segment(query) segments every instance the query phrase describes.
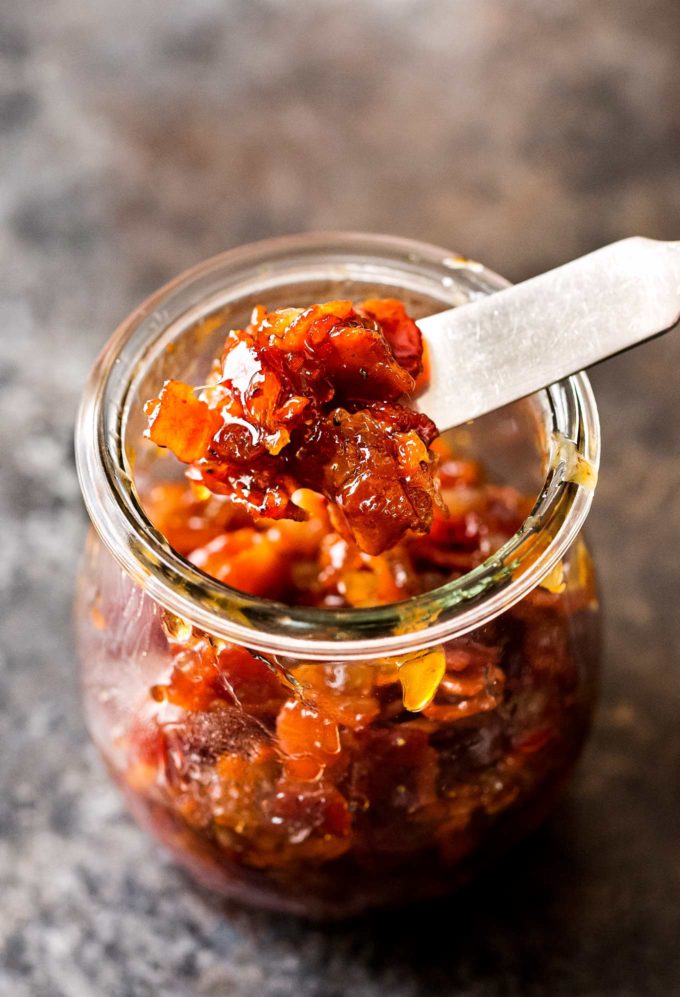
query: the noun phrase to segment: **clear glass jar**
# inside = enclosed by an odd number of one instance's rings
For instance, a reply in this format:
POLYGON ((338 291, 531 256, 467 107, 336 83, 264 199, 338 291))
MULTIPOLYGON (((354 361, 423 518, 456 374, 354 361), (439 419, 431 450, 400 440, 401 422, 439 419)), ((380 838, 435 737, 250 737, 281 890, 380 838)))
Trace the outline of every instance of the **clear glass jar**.
POLYGON ((478 264, 428 245, 387 237, 335 233, 271 240, 221 255, 183 274, 142 305, 115 333, 96 364, 82 403, 77 430, 77 456, 83 494, 95 529, 88 540, 77 596, 76 616, 86 712, 91 734, 135 815, 201 882, 247 902, 315 917, 341 917, 446 892, 532 827, 546 814, 581 750, 593 708, 598 652, 598 610, 592 563, 580 531, 590 506, 599 458, 598 416, 586 376, 581 374, 449 434, 456 453, 482 459, 490 477, 536 497, 533 509, 517 532, 473 571, 420 597, 376 608, 324 610, 293 607, 243 594, 209 577, 176 553, 146 519, 140 496, 182 470, 143 439, 143 403, 170 376, 200 384, 219 349, 225 323, 240 328, 257 302, 272 307, 341 298, 400 297, 416 318, 496 291, 507 283, 478 264), (172 674, 188 689, 180 707, 165 695, 172 674), (202 697, 208 683, 221 682, 219 699, 202 697))

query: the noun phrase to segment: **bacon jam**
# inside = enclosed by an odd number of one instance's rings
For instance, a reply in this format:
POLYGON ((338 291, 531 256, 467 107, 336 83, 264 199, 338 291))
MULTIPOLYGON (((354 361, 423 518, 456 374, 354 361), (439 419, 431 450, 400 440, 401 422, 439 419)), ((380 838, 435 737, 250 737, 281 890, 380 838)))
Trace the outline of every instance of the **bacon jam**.
POLYGON ((346 532, 368 554, 378 554, 394 545, 409 529, 424 535, 429 530, 438 496, 434 475, 435 462, 429 446, 438 434, 434 422, 399 402, 414 390, 423 366, 421 332, 399 301, 369 300, 355 306, 349 301, 333 301, 303 309, 288 308, 268 313, 259 306, 246 330, 230 330, 208 386, 197 395, 190 386, 171 379, 147 406, 150 439, 190 465, 189 477, 259 518, 303 520, 307 515, 295 499, 301 489, 310 489, 324 496, 346 532))
MULTIPOLYGON (((587 727, 591 699, 589 641, 580 638, 595 604, 591 561, 581 540, 542 584, 503 615, 461 638, 400 659, 320 663, 277 658, 219 640, 164 612, 162 616, 164 660, 137 713, 125 722, 118 741, 119 773, 135 811, 200 879, 234 897, 314 916, 335 917, 439 893, 466 877, 483 856, 493 854, 540 818, 578 755, 587 727)), ((295 606, 363 608, 406 600, 466 574, 500 548, 528 517, 533 501, 509 486, 487 481, 481 464, 459 457, 439 438, 432 421, 410 409, 403 399, 424 381, 420 331, 397 300, 371 300, 356 304, 344 301, 267 313, 258 307, 248 328, 230 332, 206 385, 197 389, 171 379, 147 405, 150 439, 189 466, 183 480, 159 483, 143 498, 147 515, 171 546, 203 571, 235 589, 295 606)))

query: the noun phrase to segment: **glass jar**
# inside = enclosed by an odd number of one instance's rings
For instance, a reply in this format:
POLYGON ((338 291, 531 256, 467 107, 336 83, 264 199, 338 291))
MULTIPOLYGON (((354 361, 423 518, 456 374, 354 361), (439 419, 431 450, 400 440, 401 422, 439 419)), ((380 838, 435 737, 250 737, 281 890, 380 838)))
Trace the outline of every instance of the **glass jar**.
POLYGON ((136 817, 203 883, 246 902, 314 917, 341 917, 446 892, 534 826, 547 812, 580 753, 592 712, 598 652, 598 612, 592 562, 580 532, 591 502, 599 457, 598 415, 586 376, 580 374, 448 434, 455 453, 482 460, 489 476, 535 497, 532 511, 512 536, 471 572, 409 601, 359 609, 294 608, 227 588, 176 553, 144 515, 144 495, 183 469, 143 439, 143 403, 167 377, 202 384, 227 327, 242 327, 256 303, 271 308, 341 298, 400 297, 415 318, 468 302, 506 286, 506 282, 480 265, 432 246, 388 237, 334 233, 272 240, 223 254, 178 277, 132 313, 104 348, 87 387, 78 422, 77 457, 83 494, 95 529, 89 537, 79 582, 76 613, 87 719, 92 736, 136 817), (179 700, 167 692, 178 681, 184 691, 179 700))

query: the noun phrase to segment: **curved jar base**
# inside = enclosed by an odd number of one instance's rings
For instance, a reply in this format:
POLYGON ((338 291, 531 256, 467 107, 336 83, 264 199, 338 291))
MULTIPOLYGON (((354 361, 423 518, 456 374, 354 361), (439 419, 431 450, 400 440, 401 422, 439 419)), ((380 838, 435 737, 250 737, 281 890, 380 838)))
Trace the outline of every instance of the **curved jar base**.
POLYGON ((576 747, 576 755, 563 774, 522 807, 504 815, 476 839, 449 843, 447 861, 443 859, 441 850, 429 849, 405 859, 395 855, 370 864, 360 863, 351 857, 334 860, 325 867, 313 867, 307 864, 289 870, 287 875, 279 880, 257 869, 249 869, 225 859, 224 855, 194 832, 178 823, 173 812, 124 790, 128 808, 139 825, 150 833, 197 884, 244 906, 297 916, 317 923, 347 920, 375 911, 396 909, 450 895, 504 857, 519 841, 536 830, 548 817, 558 802, 572 773, 586 735, 584 729, 582 744, 576 747))
POLYGON ((241 902, 318 919, 348 918, 375 907, 391 907, 449 892, 537 824, 549 810, 583 746, 593 709, 599 639, 591 562, 580 539, 564 561, 562 591, 537 590, 491 623, 442 647, 447 668, 433 702, 417 713, 404 710, 398 665, 393 662, 300 663, 289 672, 277 672, 274 662, 234 645, 215 645, 205 634, 190 628, 185 633, 119 569, 109 554, 93 538, 83 567, 77 616, 89 728, 114 778, 122 787, 132 812, 198 881, 241 902))

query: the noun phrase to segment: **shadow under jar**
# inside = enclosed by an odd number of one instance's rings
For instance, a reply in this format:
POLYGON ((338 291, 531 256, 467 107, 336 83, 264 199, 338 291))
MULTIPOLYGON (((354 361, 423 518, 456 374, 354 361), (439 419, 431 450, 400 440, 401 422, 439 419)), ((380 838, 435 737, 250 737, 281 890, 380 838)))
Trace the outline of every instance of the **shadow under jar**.
POLYGON ((397 603, 366 608, 321 609, 290 606, 244 594, 211 578, 173 550, 144 514, 146 499, 159 485, 182 480, 182 467, 143 439, 143 404, 167 377, 203 384, 228 327, 244 327, 255 303, 271 308, 342 298, 399 297, 415 318, 461 304, 504 287, 506 281, 477 264, 431 246, 393 238, 339 233, 272 240, 221 255, 182 275, 142 305, 114 335, 96 364, 80 410, 76 451, 83 494, 95 529, 88 541, 78 588, 76 614, 86 713, 91 734, 134 814, 198 880, 238 900, 317 918, 338 918, 447 892, 541 821, 569 774, 584 742, 593 708, 598 652, 598 609, 592 563, 580 531, 589 509, 600 451, 597 413, 587 378, 581 374, 446 435, 454 454, 483 463, 488 478, 530 496, 525 519, 474 569, 422 595, 397 603))

